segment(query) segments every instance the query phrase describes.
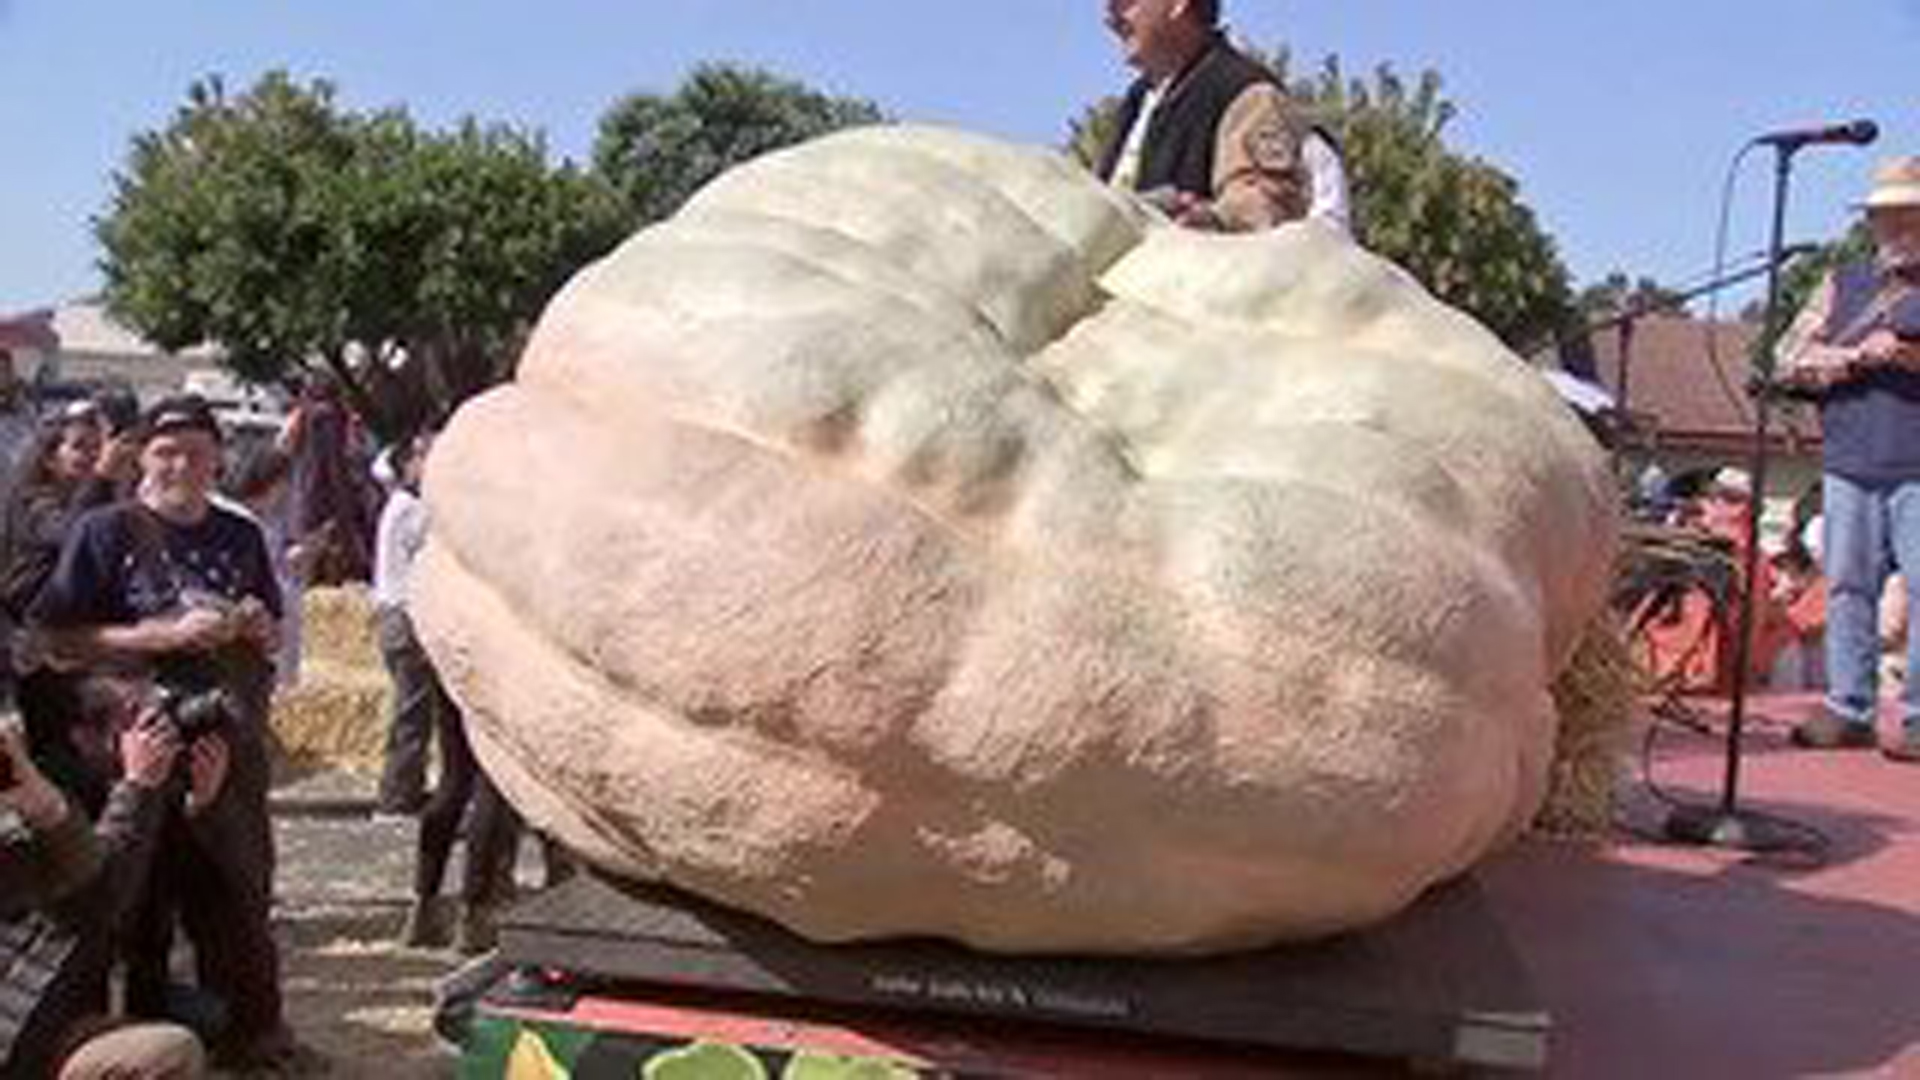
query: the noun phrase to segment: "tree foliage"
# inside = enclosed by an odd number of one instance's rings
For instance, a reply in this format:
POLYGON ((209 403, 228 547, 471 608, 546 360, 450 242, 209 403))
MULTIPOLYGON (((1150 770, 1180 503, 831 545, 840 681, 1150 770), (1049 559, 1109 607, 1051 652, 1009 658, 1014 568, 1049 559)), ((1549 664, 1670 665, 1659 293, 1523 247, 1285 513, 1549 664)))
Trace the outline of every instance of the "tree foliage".
MULTIPOLYGON (((1367 78, 1348 78, 1336 57, 1329 57, 1312 77, 1294 78, 1285 49, 1265 58, 1309 117, 1336 137, 1344 153, 1352 191, 1358 239, 1369 248, 1409 270, 1443 301, 1472 313, 1512 346, 1529 350, 1566 327, 1572 308, 1568 275, 1551 240, 1521 197, 1518 183, 1495 166, 1450 150, 1442 137, 1457 108, 1444 96, 1441 76, 1430 69, 1410 84, 1384 63, 1367 78)), ((1113 97, 1089 107, 1070 124, 1069 152, 1090 166, 1115 126, 1119 99, 1113 97)))
POLYGON ((1761 332, 1755 336, 1749 359, 1756 370, 1771 373, 1775 368, 1774 348, 1778 337, 1788 329, 1801 309, 1807 304, 1818 285, 1832 271, 1844 265, 1869 259, 1873 252, 1872 234, 1863 218, 1854 223, 1845 234, 1788 263, 1782 271, 1779 313, 1775 325, 1766 326, 1766 296, 1755 298, 1740 313, 1741 320, 1760 326, 1761 332))
POLYGON ((830 96, 765 71, 726 64, 708 64, 697 67, 672 94, 635 93, 617 102, 602 118, 594 152, 595 169, 620 193, 637 223, 649 223, 670 216, 696 191, 731 166, 773 150, 851 126, 881 122, 886 117, 874 103, 861 99, 830 96))
MULTIPOLYGON (((1841 266, 1870 259, 1873 253, 1873 238, 1866 221, 1862 218, 1854 223, 1842 236, 1789 263, 1782 273, 1781 304, 1781 330, 1807 302, 1820 282, 1827 274, 1841 266)), ((1749 316, 1756 322, 1764 317, 1764 301, 1757 301, 1749 316)))
POLYGON ((1650 278, 1643 276, 1636 279, 1621 271, 1614 271, 1601 280, 1582 289, 1575 298, 1574 307, 1585 323, 1631 312, 1642 314, 1683 314, 1687 308, 1680 292, 1667 288, 1650 278))
POLYGON ((126 169, 115 176, 111 211, 97 223, 110 308, 120 319, 166 349, 178 349, 208 341, 222 345, 237 374, 256 381, 272 378, 292 358, 337 351, 339 331, 335 315, 306 301, 338 288, 344 270, 329 251, 330 225, 317 192, 353 166, 354 137, 336 108, 331 84, 298 87, 283 75, 271 75, 245 96, 230 99, 218 78, 194 84, 168 129, 136 135, 126 169))
POLYGON ((424 245, 411 295, 407 340, 431 361, 424 370, 442 376, 435 394, 458 400, 510 376, 525 336, 547 301, 577 270, 612 247, 628 232, 616 196, 598 180, 569 166, 550 168, 543 141, 518 129, 465 122, 451 132, 428 140, 412 158, 411 190, 424 200, 417 209, 424 245))
POLYGON ((127 325, 169 350, 205 342, 220 346, 230 369, 249 382, 280 381, 320 365, 340 378, 368 420, 385 432, 448 411, 468 395, 507 376, 519 340, 556 287, 625 233, 618 202, 600 182, 568 165, 552 166, 539 135, 465 120, 449 132, 422 131, 403 110, 354 113, 341 109, 332 83, 301 84, 275 72, 235 97, 216 78, 196 83, 166 128, 137 135, 107 211, 96 223, 109 309, 127 325))

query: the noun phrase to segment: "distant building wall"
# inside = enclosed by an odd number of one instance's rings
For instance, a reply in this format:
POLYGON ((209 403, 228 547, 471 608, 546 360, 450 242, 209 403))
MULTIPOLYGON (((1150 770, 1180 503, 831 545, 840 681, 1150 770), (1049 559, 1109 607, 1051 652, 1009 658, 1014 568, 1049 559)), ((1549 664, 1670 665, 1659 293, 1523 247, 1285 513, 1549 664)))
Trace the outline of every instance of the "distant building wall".
POLYGON ((179 390, 187 373, 196 363, 180 356, 161 353, 132 355, 61 351, 57 359, 58 378, 65 381, 83 382, 123 383, 131 387, 144 403, 179 390))
POLYGON ((34 355, 17 367, 24 378, 73 384, 109 383, 129 386, 144 402, 179 390, 189 369, 218 366, 218 352, 202 346, 174 354, 161 349, 114 321, 99 304, 73 303, 56 308, 51 313, 50 328, 58 343, 57 348, 34 355))

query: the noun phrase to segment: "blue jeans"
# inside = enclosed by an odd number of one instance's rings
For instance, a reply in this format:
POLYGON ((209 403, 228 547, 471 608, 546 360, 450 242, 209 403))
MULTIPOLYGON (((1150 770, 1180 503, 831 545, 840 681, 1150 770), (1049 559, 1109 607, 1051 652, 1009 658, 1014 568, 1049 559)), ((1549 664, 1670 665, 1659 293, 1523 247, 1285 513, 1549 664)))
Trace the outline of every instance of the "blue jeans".
MULTIPOLYGON (((1910 614, 1920 617, 1920 479, 1862 482, 1827 473, 1823 485, 1824 543, 1823 558, 1828 591, 1826 640, 1828 686, 1827 707, 1837 718, 1872 725, 1876 715, 1880 650, 1878 616, 1879 601, 1886 578, 1894 565, 1905 575, 1910 614)), ((1908 677, 1905 682, 1902 713, 1907 732, 1920 737, 1920 634, 1909 632, 1907 647, 1908 677)))

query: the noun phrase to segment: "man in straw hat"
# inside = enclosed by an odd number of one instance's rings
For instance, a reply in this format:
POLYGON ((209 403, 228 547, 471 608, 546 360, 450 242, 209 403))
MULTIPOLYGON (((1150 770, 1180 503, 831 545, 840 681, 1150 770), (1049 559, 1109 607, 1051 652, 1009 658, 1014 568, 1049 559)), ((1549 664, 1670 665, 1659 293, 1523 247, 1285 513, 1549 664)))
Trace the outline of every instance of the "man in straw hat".
MULTIPOLYGON (((1920 156, 1887 161, 1876 173, 1873 188, 1863 205, 1874 248, 1872 259, 1833 269, 1783 339, 1780 352, 1780 381, 1818 395, 1823 427, 1823 555, 1829 591, 1827 643, 1828 690, 1824 714, 1795 728, 1794 742, 1815 749, 1875 746, 1879 642, 1876 608, 1892 563, 1905 572, 1910 597, 1920 585, 1920 156)), ((1903 733, 1882 750, 1892 760, 1920 763, 1920 679, 1908 677, 1903 691, 1903 733)), ((1920 671, 1920 635, 1909 636, 1908 671, 1920 671)))

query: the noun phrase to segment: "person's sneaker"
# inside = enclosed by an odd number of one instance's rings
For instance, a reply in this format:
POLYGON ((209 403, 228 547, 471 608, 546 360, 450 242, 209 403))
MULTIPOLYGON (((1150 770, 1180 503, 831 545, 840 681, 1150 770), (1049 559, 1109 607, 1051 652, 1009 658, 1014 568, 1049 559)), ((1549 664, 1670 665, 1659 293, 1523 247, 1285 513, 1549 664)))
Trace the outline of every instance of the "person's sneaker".
POLYGON ((1892 742, 1882 747, 1882 755, 1891 761, 1907 764, 1920 764, 1920 729, 1909 727, 1904 729, 1901 736, 1892 742))
POLYGON ((401 945, 411 948, 440 948, 448 946, 452 911, 449 897, 415 898, 409 910, 400 937, 401 945))
POLYGON ((463 955, 472 956, 491 951, 496 947, 498 935, 494 905, 490 903, 469 903, 464 905, 456 931, 454 945, 455 950, 463 955))
POLYGON ((1796 725, 1791 731, 1790 738, 1795 746, 1812 749, 1867 749, 1876 746, 1876 735, 1873 727, 1868 724, 1845 720, 1827 712, 1796 725))

